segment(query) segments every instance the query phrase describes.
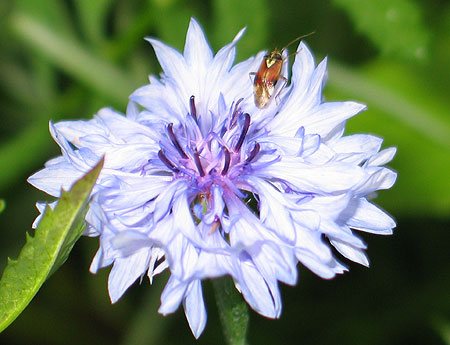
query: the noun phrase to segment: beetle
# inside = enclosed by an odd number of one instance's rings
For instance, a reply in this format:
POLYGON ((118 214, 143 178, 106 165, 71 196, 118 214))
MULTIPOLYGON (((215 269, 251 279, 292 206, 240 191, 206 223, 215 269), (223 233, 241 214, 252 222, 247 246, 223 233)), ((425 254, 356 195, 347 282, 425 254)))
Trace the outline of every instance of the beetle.
MULTIPOLYGON (((268 54, 266 54, 257 72, 251 72, 250 75, 254 75, 255 77, 253 81, 254 95, 255 104, 259 108, 263 108, 267 106, 273 95, 277 84, 280 79, 284 80, 284 85, 280 88, 279 93, 289 80, 281 75, 283 64, 290 56, 282 57, 284 50, 288 48, 290 45, 299 40, 314 33, 314 32, 298 37, 281 49, 276 48, 268 54)), ((297 52, 292 53, 296 54, 297 52)))

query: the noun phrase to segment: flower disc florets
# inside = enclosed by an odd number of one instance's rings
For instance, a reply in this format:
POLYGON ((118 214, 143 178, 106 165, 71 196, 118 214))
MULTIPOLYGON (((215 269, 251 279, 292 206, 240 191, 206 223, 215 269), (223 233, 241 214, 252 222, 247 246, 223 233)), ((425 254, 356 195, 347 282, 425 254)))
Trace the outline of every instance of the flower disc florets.
MULTIPOLYGON (((132 93, 126 116, 109 109, 102 109, 91 121, 70 121, 50 124, 51 133, 62 149, 62 156, 49 161, 44 169, 29 178, 31 184, 58 198, 61 187, 67 188, 93 166, 104 154, 105 165, 94 189, 88 214, 86 235, 100 237, 100 247, 91 265, 91 272, 113 264, 108 284, 111 301, 116 302, 131 284, 146 273, 151 281, 156 274, 168 269, 171 275, 161 297, 161 314, 173 313, 182 302, 191 330, 197 338, 205 327, 206 315, 201 286, 201 280, 229 275, 250 306, 265 317, 279 317, 281 310, 278 282, 296 284, 298 261, 322 278, 331 278, 347 269, 332 254, 331 245, 345 258, 368 266, 364 242, 355 234, 355 230, 389 235, 396 223, 366 198, 376 190, 391 188, 397 175, 383 166, 393 158, 396 149, 380 150, 382 139, 369 135, 343 136, 345 121, 365 109, 364 105, 353 102, 322 102, 322 90, 326 67, 326 59, 316 67, 312 56, 305 43, 300 43, 292 69, 291 83, 278 90, 267 106, 261 109, 254 104, 253 86, 249 76, 261 63, 264 52, 234 66, 235 46, 243 32, 214 56, 196 20, 191 20, 183 55, 158 41, 150 39, 164 72, 160 78, 150 77, 150 83, 132 93)), ((287 64, 283 65, 282 77, 287 78, 287 64)))
MULTIPOLYGON (((211 233, 219 227, 222 218, 226 217, 223 212, 225 196, 235 194, 241 198, 246 196, 238 189, 252 190, 243 177, 251 172, 251 163, 255 160, 260 151, 260 146, 258 142, 247 138, 251 120, 250 114, 241 112, 239 104, 243 99, 238 100, 226 117, 212 114, 210 126, 202 130, 202 119, 198 117, 195 102, 195 97, 191 96, 189 117, 184 125, 180 124, 176 130, 173 123, 167 124, 167 138, 160 143, 161 148, 158 153, 158 158, 172 173, 173 179, 184 180, 188 187, 187 198, 192 207, 193 214, 197 222, 203 221, 206 225, 211 225, 211 233), (219 191, 219 200, 215 199, 214 190, 219 191), (220 123, 214 120, 221 119, 220 123)), ((152 167, 160 162, 151 162, 152 167)))
POLYGON ((246 168, 250 162, 254 160, 260 149, 260 145, 256 141, 251 151, 247 150, 248 146, 246 138, 250 126, 251 116, 247 113, 242 113, 238 107, 242 99, 238 101, 229 117, 223 122, 218 124, 214 123, 204 134, 200 128, 195 105, 195 97, 191 96, 190 100, 192 120, 187 121, 184 127, 179 127, 176 133, 172 122, 167 127, 167 136, 169 143, 161 144, 161 149, 158 153, 158 158, 174 173, 174 178, 189 179, 193 188, 201 193, 208 193, 213 185, 225 188, 233 185, 233 180, 244 174, 246 168))

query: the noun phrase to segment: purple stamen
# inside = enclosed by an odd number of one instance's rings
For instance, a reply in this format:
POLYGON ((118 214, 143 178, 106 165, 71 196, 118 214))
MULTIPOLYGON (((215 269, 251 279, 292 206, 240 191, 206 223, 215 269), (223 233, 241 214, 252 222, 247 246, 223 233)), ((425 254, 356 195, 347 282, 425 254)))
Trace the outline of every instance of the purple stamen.
POLYGON ((254 147, 252 151, 251 151, 249 156, 247 157, 246 162, 251 162, 256 156, 260 151, 260 144, 256 142, 254 147))
POLYGON ((190 98, 190 114, 194 119, 197 123, 197 113, 195 103, 195 96, 192 95, 190 98))
POLYGON ((250 115, 247 113, 246 113, 242 115, 245 117, 244 122, 244 123, 241 134, 237 143, 234 149, 235 152, 238 152, 241 148, 250 125, 250 115))
POLYGON ((197 150, 195 150, 194 155, 194 160, 198 171, 201 177, 204 177, 205 175, 203 168, 201 164, 200 158, 199 154, 197 150))
POLYGON ((229 149, 224 148, 225 160, 223 169, 221 173, 222 176, 226 175, 229 169, 230 163, 231 158, 230 153, 228 150, 229 149))
POLYGON ((182 157, 183 158, 187 159, 188 157, 181 147, 173 131, 173 123, 170 123, 168 126, 168 131, 169 137, 172 143, 175 147, 179 153, 182 157))
POLYGON ((239 105, 243 100, 243 98, 240 98, 236 103, 232 116, 230 125, 230 129, 232 129, 235 127, 237 120, 238 115, 241 114, 240 110, 239 105))
POLYGON ((162 148, 158 153, 158 156, 161 161, 172 171, 176 173, 178 173, 181 171, 165 156, 164 151, 162 148))

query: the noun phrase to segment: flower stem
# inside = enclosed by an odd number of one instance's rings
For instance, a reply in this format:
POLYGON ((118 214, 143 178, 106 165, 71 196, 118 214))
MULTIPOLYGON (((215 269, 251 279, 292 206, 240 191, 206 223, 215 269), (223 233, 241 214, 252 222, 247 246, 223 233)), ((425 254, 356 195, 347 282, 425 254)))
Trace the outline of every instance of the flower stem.
POLYGON ((245 302, 237 291, 231 278, 229 276, 213 280, 213 284, 221 322, 223 327, 224 334, 228 345, 248 345, 246 339, 249 317, 247 304, 245 302))

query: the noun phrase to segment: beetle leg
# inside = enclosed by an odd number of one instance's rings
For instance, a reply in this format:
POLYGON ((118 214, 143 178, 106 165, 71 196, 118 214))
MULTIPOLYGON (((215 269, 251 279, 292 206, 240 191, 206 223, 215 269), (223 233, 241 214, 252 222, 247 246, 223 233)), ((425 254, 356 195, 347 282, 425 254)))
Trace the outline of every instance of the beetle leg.
POLYGON ((280 101, 280 99, 279 97, 281 92, 287 84, 288 83, 288 79, 285 77, 283 76, 281 76, 278 78, 283 80, 282 84, 278 89, 275 95, 275 99, 278 105, 280 101))

